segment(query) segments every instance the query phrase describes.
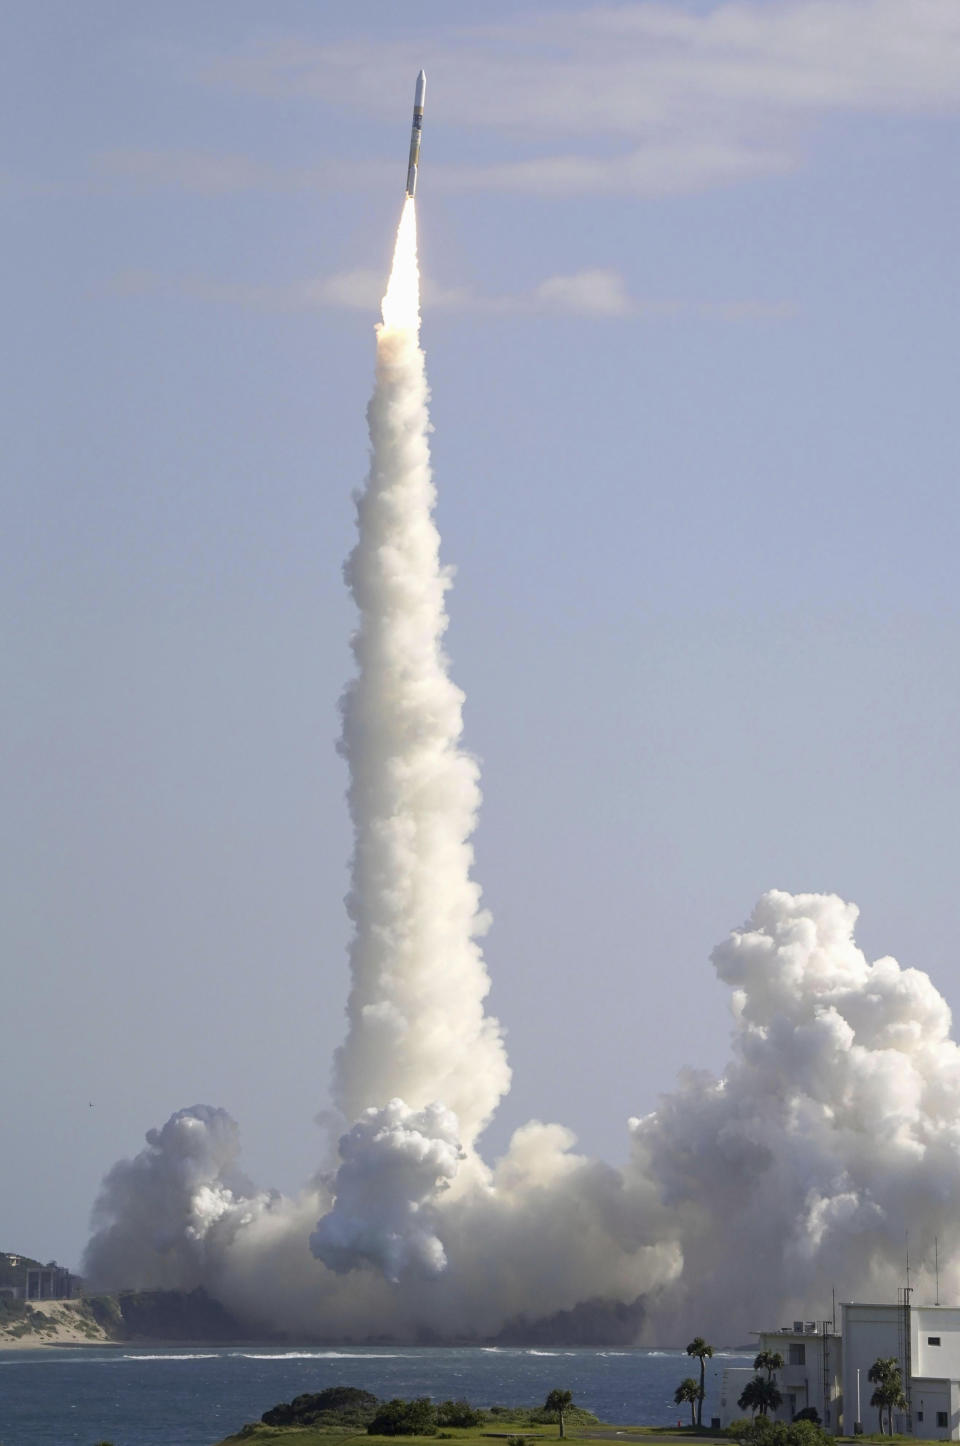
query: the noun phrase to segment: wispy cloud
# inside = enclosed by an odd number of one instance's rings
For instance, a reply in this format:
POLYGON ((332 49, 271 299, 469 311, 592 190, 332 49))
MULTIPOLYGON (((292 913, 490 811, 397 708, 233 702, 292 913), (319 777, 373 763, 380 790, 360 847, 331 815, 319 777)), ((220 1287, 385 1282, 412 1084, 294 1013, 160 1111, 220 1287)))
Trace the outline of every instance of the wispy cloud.
POLYGON ((490 26, 449 25, 440 33, 378 43, 375 36, 327 45, 287 36, 257 43, 206 68, 206 82, 268 96, 301 95, 375 114, 396 113, 399 87, 424 62, 430 76, 430 109, 448 127, 482 128, 491 138, 492 159, 437 168, 432 183, 460 189, 523 189, 558 195, 605 191, 652 194, 701 189, 787 169, 804 156, 812 124, 837 112, 955 112, 960 109, 960 4, 955 0, 730 0, 706 8, 643 0, 631 4, 521 17, 490 26))
MULTIPOLYGON (((430 190, 449 192, 517 192, 547 196, 632 193, 649 196, 688 192, 791 168, 795 161, 786 151, 708 139, 646 144, 628 153, 602 157, 574 153, 469 166, 439 163, 430 166, 430 190)), ((100 153, 93 162, 97 178, 145 190, 172 190, 213 197, 252 190, 270 192, 347 190, 396 184, 397 166, 375 161, 302 167, 276 166, 241 155, 179 150, 138 150, 126 148, 100 153)))
POLYGON ((180 149, 152 149, 118 148, 100 153, 93 160, 93 170, 98 179, 119 181, 144 190, 167 189, 202 195, 215 196, 254 190, 274 191, 323 190, 383 183, 396 176, 396 166, 389 168, 382 162, 361 162, 349 165, 333 162, 310 167, 283 167, 244 155, 180 149))
MULTIPOLYGON (((797 314, 794 306, 787 302, 756 299, 696 302, 632 297, 621 274, 613 269, 596 268, 546 278, 527 293, 488 296, 467 287, 443 287, 427 282, 424 286, 424 309, 428 314, 440 312, 539 317, 568 316, 605 320, 691 317, 720 322, 783 321, 797 314)), ((384 282, 382 275, 371 270, 357 269, 283 285, 227 283, 204 277, 166 277, 150 271, 126 271, 113 277, 108 288, 116 295, 159 295, 241 307, 252 310, 289 312, 337 310, 363 311, 372 319, 377 315, 384 282)))

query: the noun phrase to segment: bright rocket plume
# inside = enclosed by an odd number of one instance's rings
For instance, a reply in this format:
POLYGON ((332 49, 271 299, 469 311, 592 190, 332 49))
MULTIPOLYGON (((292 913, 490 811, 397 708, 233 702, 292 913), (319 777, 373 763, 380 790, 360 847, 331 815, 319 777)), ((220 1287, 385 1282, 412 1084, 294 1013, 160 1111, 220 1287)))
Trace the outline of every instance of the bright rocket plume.
POLYGON ((478 765, 461 747, 463 696, 451 680, 443 647, 449 573, 440 563, 428 445, 428 388, 420 337, 415 202, 406 199, 377 336, 376 382, 368 411, 372 466, 357 505, 358 540, 345 572, 360 617, 353 644, 357 673, 343 695, 341 750, 347 761, 354 847, 348 908, 353 925, 347 1035, 334 1064, 334 1099, 345 1123, 336 1178, 313 1180, 295 1200, 253 1189, 238 1172, 238 1129, 226 1111, 201 1105, 177 1112, 136 1157, 113 1166, 96 1201, 84 1272, 100 1288, 203 1285, 251 1323, 307 1338, 447 1338, 681 1342, 697 1331, 731 1342, 754 1326, 825 1314, 832 1286, 845 1298, 892 1298, 900 1277, 905 1228, 922 1285, 938 1237, 943 1293, 960 1294, 960 1060, 948 1006, 926 975, 886 957, 870 963, 854 942, 857 908, 834 896, 770 891, 711 957, 719 978, 731 989, 731 1058, 722 1080, 691 1072, 644 1118, 630 1121, 631 1155, 623 1170, 580 1155, 564 1126, 531 1121, 516 1132, 505 1156, 489 1166, 476 1154, 476 1139, 510 1084, 501 1028, 483 1009, 490 984, 478 942, 486 927, 470 844, 480 803, 478 765))
POLYGON ((478 766, 461 748, 463 694, 450 679, 442 644, 447 625, 445 599, 451 576, 439 561, 440 540, 432 515, 436 495, 430 472, 428 396, 424 354, 419 345, 419 295, 415 202, 406 200, 377 338, 376 382, 368 413, 372 461, 367 486, 357 502, 359 539, 344 571, 361 619, 352 643, 358 672, 344 695, 341 750, 350 768, 349 800, 355 839, 348 909, 354 925, 347 1038, 335 1061, 335 1100, 347 1120, 356 1120, 364 1109, 400 1097, 416 1111, 437 1100, 457 1116, 461 1143, 469 1148, 510 1084, 499 1024, 483 1013, 490 982, 477 941, 489 925, 471 874, 473 833, 480 801, 478 766))
POLYGON ((440 562, 428 444, 428 386, 419 336, 419 285, 415 201, 408 197, 403 208, 377 339, 376 382, 368 413, 372 468, 358 504, 358 541, 344 572, 361 618, 353 643, 358 672, 344 696, 341 747, 350 771, 349 801, 355 841, 348 909, 354 925, 347 1037, 335 1060, 335 1101, 354 1129, 344 1140, 334 1209, 319 1225, 310 1242, 317 1256, 336 1271, 373 1261, 394 1278, 409 1267, 434 1275, 447 1265, 444 1249, 427 1224, 437 1183, 452 1184, 461 1160, 510 1084, 499 1024, 483 1012, 489 981, 477 940, 488 925, 472 875, 472 835, 480 800, 477 763, 460 748, 463 695, 450 679, 441 643, 448 623, 444 603, 450 577, 440 562))

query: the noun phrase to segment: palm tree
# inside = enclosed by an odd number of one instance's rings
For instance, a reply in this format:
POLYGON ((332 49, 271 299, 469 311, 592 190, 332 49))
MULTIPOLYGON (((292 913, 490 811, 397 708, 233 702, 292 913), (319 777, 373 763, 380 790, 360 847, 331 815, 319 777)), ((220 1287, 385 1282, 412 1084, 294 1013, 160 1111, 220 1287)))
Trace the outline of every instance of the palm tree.
POLYGON ((767 1370, 767 1380, 772 1380, 774 1373, 784 1368, 785 1363, 782 1354, 778 1351, 772 1351, 762 1350, 755 1358, 753 1366, 756 1371, 767 1370))
POLYGON ((782 1395, 774 1382, 758 1375, 746 1384, 738 1400, 738 1406, 742 1409, 748 1409, 755 1415, 766 1416, 769 1410, 776 1411, 782 1403, 782 1395))
POLYGON ((555 1389, 549 1393, 544 1406, 545 1411, 557 1414, 559 1422, 559 1438, 565 1438, 565 1412, 573 1403, 572 1391, 555 1389))
POLYGON ((700 1391, 697 1381, 693 1378, 687 1376, 676 1389, 674 1395, 674 1400, 677 1405, 689 1403, 691 1411, 691 1427, 697 1426, 696 1412, 700 1402, 700 1391))
POLYGON ((904 1393, 900 1366, 897 1358, 878 1358, 868 1371, 868 1380, 876 1386, 869 1403, 877 1409, 881 1435, 884 1431, 883 1412, 887 1412, 887 1424, 888 1434, 893 1435, 893 1411, 905 1409, 907 1403, 904 1393))
POLYGON ((702 1407, 705 1394, 705 1359, 713 1356, 713 1347, 706 1342, 702 1337, 696 1336, 688 1345, 686 1349, 688 1356, 700 1358, 700 1393, 697 1408, 697 1415, 696 1424, 699 1428, 702 1424, 702 1407))

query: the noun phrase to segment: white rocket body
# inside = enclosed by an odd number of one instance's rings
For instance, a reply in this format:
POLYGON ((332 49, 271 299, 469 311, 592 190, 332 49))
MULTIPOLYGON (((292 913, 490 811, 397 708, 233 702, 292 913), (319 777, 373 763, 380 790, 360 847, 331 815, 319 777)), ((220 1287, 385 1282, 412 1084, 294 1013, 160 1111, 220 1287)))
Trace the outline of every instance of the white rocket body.
POLYGON ((425 72, 421 69, 418 75, 416 84, 406 187, 406 195, 411 198, 415 197, 418 174, 425 96, 425 72))

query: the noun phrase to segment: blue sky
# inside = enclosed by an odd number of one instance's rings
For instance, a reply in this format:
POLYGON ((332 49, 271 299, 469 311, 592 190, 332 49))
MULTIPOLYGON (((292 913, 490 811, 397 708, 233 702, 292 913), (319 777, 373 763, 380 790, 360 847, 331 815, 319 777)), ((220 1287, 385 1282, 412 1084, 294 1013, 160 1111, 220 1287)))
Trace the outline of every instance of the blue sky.
POLYGON ((625 1152, 625 1117, 650 1109, 681 1067, 723 1068, 728 1008, 707 956, 765 888, 833 890, 860 903, 862 946, 925 969, 956 1006, 958 705, 956 361, 960 12, 950 0, 457 7, 234 3, 152 5, 44 3, 8 8, 0 194, 5 232, 3 627, 3 1042, 10 1092, 0 1131, 6 1183, 3 1247, 77 1261, 99 1175, 174 1109, 204 1099, 237 1115, 256 1180, 292 1190, 317 1166, 330 1056, 344 1029, 347 821, 335 741, 352 621, 339 570, 352 538, 351 491, 363 481, 376 304, 399 213, 414 76, 424 64, 429 86, 418 211, 444 556, 457 567, 449 646, 485 784, 477 868, 495 923, 486 948, 516 1081, 487 1139, 493 1151, 528 1117, 559 1119, 609 1159, 625 1152))

